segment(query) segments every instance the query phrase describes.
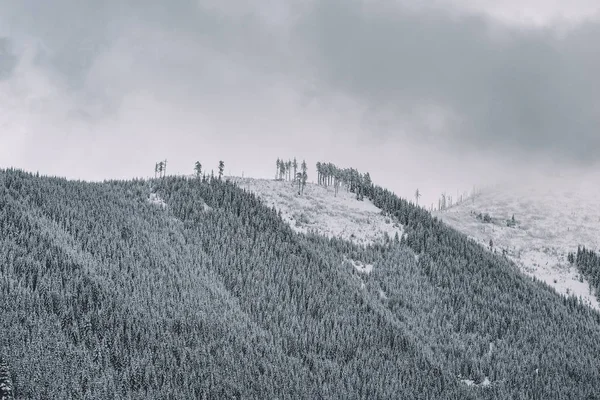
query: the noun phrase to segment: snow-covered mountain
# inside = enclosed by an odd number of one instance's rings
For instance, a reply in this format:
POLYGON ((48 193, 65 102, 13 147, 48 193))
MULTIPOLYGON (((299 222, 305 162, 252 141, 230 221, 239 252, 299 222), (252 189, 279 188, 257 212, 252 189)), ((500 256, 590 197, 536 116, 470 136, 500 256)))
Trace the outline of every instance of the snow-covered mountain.
POLYGON ((239 186, 254 193, 260 197, 264 203, 281 211, 282 218, 296 231, 305 233, 311 231, 330 237, 338 237, 349 240, 359 244, 368 244, 383 240, 386 232, 392 240, 397 232, 400 237, 403 233, 402 225, 383 215, 381 210, 366 198, 361 201, 357 200, 354 194, 341 187, 336 195, 333 187, 326 187, 311 183, 307 183, 302 195, 298 195, 298 187, 291 182, 261 179, 231 177, 239 186))
MULTIPOLYGON (((242 179, 236 187, 220 180, 171 176, 160 179, 93 183, 52 178, 13 169, 0 172, 0 282, 0 301, 4 306, 0 368, 15 384, 19 398, 143 398, 152 397, 203 398, 217 393, 224 398, 353 398, 418 398, 422 392, 435 399, 537 398, 592 399, 600 385, 600 371, 593 368, 600 352, 598 313, 572 300, 565 301, 521 274, 512 263, 487 251, 380 186, 369 187, 374 202, 359 201, 343 188, 336 197, 333 190, 309 184, 300 196, 290 182, 242 179), (403 231, 385 218, 394 213, 404 224, 406 241, 373 247, 293 234, 286 225, 368 244, 403 231), (256 192, 266 205, 240 191, 240 187, 256 192), (286 223, 265 205, 278 207, 286 223)), ((526 219, 515 214, 522 230, 526 219)))
POLYGON ((507 256, 514 260, 524 273, 543 281, 552 286, 560 293, 567 295, 575 295, 594 308, 600 309, 599 304, 592 289, 574 266, 567 261, 568 252, 576 252, 578 244, 594 250, 600 248, 600 211, 597 201, 600 191, 586 184, 571 180, 557 185, 528 183, 519 187, 505 185, 485 189, 473 197, 459 205, 444 211, 433 213, 446 223, 488 247, 492 240, 492 250, 501 254, 506 251, 507 256))
MULTIPOLYGON (((597 197, 575 184, 566 186, 548 188, 534 185, 519 188, 503 186, 485 189, 461 204, 434 214, 453 227, 466 234, 488 248, 492 240, 492 250, 500 254, 504 251, 521 269, 524 273, 543 281, 556 288, 558 292, 567 295, 575 295, 593 308, 600 309, 600 305, 588 283, 567 260, 568 253, 576 251, 579 244, 595 249, 600 247, 600 211, 592 201, 597 197), (488 214, 491 222, 484 222, 483 217, 488 214)), ((387 217, 369 200, 357 201, 354 194, 341 188, 336 196, 333 188, 307 183, 303 195, 298 195, 298 188, 288 181, 233 177, 229 177, 241 187, 258 195, 264 203, 281 211, 282 218, 298 233, 311 231, 331 237, 340 237, 362 245, 382 241, 386 232, 392 239, 396 233, 403 235, 402 226, 387 217)))

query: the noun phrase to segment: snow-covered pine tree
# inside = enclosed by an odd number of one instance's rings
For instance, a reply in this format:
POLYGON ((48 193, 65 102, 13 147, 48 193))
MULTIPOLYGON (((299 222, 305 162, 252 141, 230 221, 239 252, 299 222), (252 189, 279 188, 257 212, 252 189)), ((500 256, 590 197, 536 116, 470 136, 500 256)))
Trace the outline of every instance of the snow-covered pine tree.
POLYGON ((284 161, 283 160, 280 162, 279 179, 282 180, 284 179, 284 177, 286 169, 286 165, 284 161))
POLYGON ((321 162, 317 162, 316 165, 317 172, 318 178, 318 185, 321 185, 322 181, 322 169, 321 162))
POLYGON ((297 172, 296 179, 298 186, 298 195, 302 194, 301 193, 302 187, 302 179, 303 175, 302 172, 297 172))
POLYGON ((372 180, 369 173, 367 173, 369 172, 365 173, 363 178, 364 192, 367 197, 371 197, 372 195, 372 187, 373 185, 372 180))
POLYGON ((221 180, 223 175, 224 169, 224 161, 220 160, 222 161, 219 161, 218 172, 219 176, 219 180, 221 180))
POLYGON ((306 185, 307 179, 307 165, 305 160, 304 159, 301 165, 302 175, 301 182, 302 186, 302 194, 306 185))
POLYGON ((14 392, 12 380, 10 375, 10 371, 7 363, 0 357, 0 400, 14 400, 14 392))
POLYGON ((296 157, 294 157, 292 165, 293 167, 293 177, 294 183, 296 180, 297 173, 298 167, 298 165, 296 157))

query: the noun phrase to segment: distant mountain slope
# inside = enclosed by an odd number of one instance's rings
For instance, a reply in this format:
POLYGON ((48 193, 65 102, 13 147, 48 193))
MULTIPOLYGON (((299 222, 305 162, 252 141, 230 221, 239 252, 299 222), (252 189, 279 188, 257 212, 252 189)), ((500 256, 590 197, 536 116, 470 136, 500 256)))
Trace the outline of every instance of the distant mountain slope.
POLYGON ((0 309, 3 321, 0 337, 0 354, 10 370, 16 398, 173 399, 203 398, 466 399, 542 398, 565 399, 594 398, 600 385, 600 313, 557 295, 544 284, 524 278, 510 261, 489 252, 389 191, 376 186, 369 188, 372 203, 405 229, 402 238, 364 246, 341 239, 294 232, 269 205, 232 183, 209 180, 177 178, 90 183, 34 176, 17 170, 0 171, 0 309))
POLYGON ((288 181, 245 178, 230 178, 242 188, 251 191, 261 198, 266 205, 272 206, 281 211, 283 220, 289 223, 296 232, 306 233, 312 231, 330 237, 336 237, 352 241, 359 244, 372 244, 376 242, 382 243, 386 233, 392 240, 397 233, 400 237, 403 233, 401 225, 396 221, 383 215, 381 211, 367 198, 361 201, 357 200, 355 195, 342 187, 336 195, 333 187, 326 187, 310 183, 307 184, 302 195, 298 195, 298 187, 288 181))
POLYGON ((475 239, 487 248, 491 239, 494 250, 501 254, 506 251, 508 256, 527 274, 543 281, 556 289, 559 293, 581 297, 584 302, 596 309, 600 309, 597 297, 586 281, 567 260, 568 252, 575 252, 580 244, 595 250, 600 247, 600 208, 598 204, 599 194, 597 189, 573 183, 546 188, 532 184, 525 187, 514 187, 504 186, 486 189, 473 198, 445 211, 433 213, 453 227, 475 239), (486 222, 481 218, 477 217, 489 214, 490 222, 486 222), (511 222, 513 214, 516 222, 511 222))

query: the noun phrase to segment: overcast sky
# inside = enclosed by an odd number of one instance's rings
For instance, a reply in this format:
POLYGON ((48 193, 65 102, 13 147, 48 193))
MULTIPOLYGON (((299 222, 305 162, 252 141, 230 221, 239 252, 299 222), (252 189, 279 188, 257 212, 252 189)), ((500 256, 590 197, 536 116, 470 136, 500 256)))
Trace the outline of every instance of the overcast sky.
POLYGON ((429 204, 443 191, 465 190, 486 179, 521 177, 536 170, 551 174, 568 169, 595 170, 600 158, 600 3, 596 0, 433 0, 426 2, 395 0, 289 0, 252 2, 227 0, 53 0, 2 0, 0 14, 0 167, 13 166, 46 174, 88 179, 152 176, 155 161, 167 158, 172 173, 191 173, 196 159, 210 170, 223 158, 227 172, 262 177, 274 176, 276 157, 307 159, 310 165, 320 160, 369 171, 375 181, 405 196, 411 196, 418 186, 429 204))

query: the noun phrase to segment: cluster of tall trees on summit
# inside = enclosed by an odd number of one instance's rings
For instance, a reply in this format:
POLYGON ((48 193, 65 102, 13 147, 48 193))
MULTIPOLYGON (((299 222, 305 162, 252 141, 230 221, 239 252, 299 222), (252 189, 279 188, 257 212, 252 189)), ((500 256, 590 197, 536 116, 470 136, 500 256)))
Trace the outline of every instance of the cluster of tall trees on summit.
POLYGON ((167 159, 160 161, 155 164, 155 178, 167 176, 166 175, 167 159))
MULTIPOLYGON (((202 175, 202 165, 200 161, 196 161, 194 167, 195 176, 199 178, 204 177, 204 181, 205 180, 207 179, 206 175, 202 175)), ((218 166, 218 176, 219 180, 221 180, 224 173, 224 168, 225 166, 224 161, 220 160, 218 166)), ((214 170, 211 170, 211 178, 214 178, 214 170)))
MULTIPOLYGON (((166 176, 166 172, 167 160, 165 160, 155 163, 155 178, 163 178, 166 176)), ((205 173, 203 176, 203 167, 200 161, 196 161, 194 165, 194 172, 196 177, 200 178, 204 177, 204 180, 208 179, 205 173)), ((224 161, 220 160, 218 166, 218 178, 221 180, 224 173, 224 168, 225 166, 224 161)), ((214 178, 214 170, 211 170, 211 177, 214 178)))
POLYGON ((285 161, 285 160, 278 158, 276 162, 277 170, 276 174, 275 179, 279 180, 296 181, 297 177, 298 169, 299 165, 295 156, 294 159, 285 161))
POLYGON ((326 187, 333 186, 335 190, 335 194, 336 196, 342 184, 346 190, 356 194, 357 200, 363 200, 365 196, 369 197, 372 193, 373 184, 369 172, 363 174, 353 168, 342 168, 338 167, 332 163, 318 162, 316 165, 318 177, 318 184, 326 187))
MULTIPOLYGON (((156 163, 155 166, 155 178, 164 178, 166 175, 167 159, 156 163)), ((203 177, 202 170, 202 165, 200 161, 196 161, 194 165, 194 172, 197 178, 203 177)), ((224 173, 224 161, 220 160, 218 166, 218 176, 221 180, 224 173)), ((211 177, 215 178, 214 177, 214 170, 211 170, 211 177)))
POLYGON ((303 193, 308 178, 307 165, 305 160, 299 165, 297 160, 294 156, 294 159, 286 161, 282 159, 278 158, 276 162, 277 172, 276 170, 275 180, 282 180, 291 181, 294 186, 298 184, 298 194, 303 193))

